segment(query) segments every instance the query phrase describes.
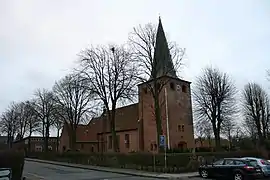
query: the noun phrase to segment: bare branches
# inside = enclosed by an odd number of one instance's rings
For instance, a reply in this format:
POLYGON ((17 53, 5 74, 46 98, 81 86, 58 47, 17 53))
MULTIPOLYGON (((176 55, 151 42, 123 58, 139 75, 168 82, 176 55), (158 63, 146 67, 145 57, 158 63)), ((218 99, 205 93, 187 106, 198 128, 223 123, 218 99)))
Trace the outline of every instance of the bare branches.
POLYGON ((197 120, 196 125, 196 131, 198 135, 199 136, 207 139, 211 139, 213 132, 212 124, 207 120, 205 120, 199 119, 201 120, 197 120))
POLYGON ((32 133, 36 131, 40 128, 40 123, 33 108, 33 102, 25 101, 27 102, 11 103, 11 104, 7 110, 7 111, 2 114, 1 122, 1 126, 0 130, 5 133, 8 134, 9 140, 11 143, 16 135, 15 141, 16 140, 20 140, 25 137, 27 133, 28 133, 30 137, 32 133))
POLYGON ((202 76, 198 77, 195 83, 195 87, 193 92, 193 96, 195 108, 195 116, 200 119, 205 119, 211 122, 213 128, 214 136, 215 134, 216 146, 219 147, 220 145, 220 133, 222 126, 223 122, 224 122, 228 119, 232 119, 237 112, 235 97, 237 92, 235 87, 233 83, 227 74, 221 72, 217 69, 209 68, 205 68, 202 76))
POLYGON ((117 101, 127 99, 132 101, 135 94, 136 96, 136 77, 137 73, 135 64, 133 62, 133 56, 123 47, 115 47, 113 52, 110 51, 109 48, 100 46, 95 48, 86 49, 81 55, 81 61, 80 63, 82 76, 84 76, 91 84, 93 92, 98 98, 104 102, 104 104, 109 104, 113 105, 117 101))
POLYGON ((139 67, 144 69, 145 72, 149 79, 150 75, 151 77, 151 72, 154 67, 154 54, 156 43, 156 36, 157 30, 155 25, 148 23, 150 24, 145 25, 144 27, 140 25, 136 28, 133 28, 133 32, 131 34, 130 32, 129 41, 131 46, 137 59, 140 63, 139 62, 139 67))
POLYGON ((16 113, 16 117, 18 125, 18 133, 17 137, 19 137, 19 139, 22 139, 24 136, 27 130, 28 126, 27 117, 28 119, 27 114, 26 104, 23 102, 19 102, 21 103, 16 104, 15 103, 13 107, 16 113))
POLYGON ((50 129, 51 127, 54 123, 54 118, 53 120, 52 115, 54 108, 55 103, 54 98, 55 100, 54 95, 52 92, 45 89, 39 89, 35 92, 36 100, 34 105, 35 105, 34 109, 36 113, 38 118, 41 120, 42 124, 42 134, 44 138, 44 142, 45 152, 49 151, 48 150, 48 141, 50 134, 50 129))
MULTIPOLYGON (((89 84, 89 88, 98 100, 102 101, 107 111, 109 119, 111 123, 112 133, 115 133, 115 113, 117 102, 125 100, 132 101, 134 97, 137 93, 136 92, 137 77, 136 64, 134 63, 133 56, 124 46, 118 47, 112 45, 110 49, 103 46, 93 47, 82 52, 80 58, 81 58, 80 65, 80 72, 81 74, 89 84)), ((114 143, 116 140, 116 136, 115 138, 113 134, 114 143)), ((114 148, 116 148, 116 144, 114 144, 114 148)))
POLYGON ((13 144, 14 137, 17 131, 18 125, 16 117, 16 113, 13 107, 15 103, 12 103, 8 109, 2 114, 0 126, 1 132, 6 133, 8 137, 8 142, 10 149, 12 146, 12 142, 13 144))
POLYGON ((42 123, 39 118, 37 112, 35 110, 35 100, 30 100, 32 101, 26 101, 25 104, 25 117, 26 115, 25 120, 26 118, 28 128, 27 129, 29 133, 29 136, 33 135, 32 134, 32 133, 40 131, 40 130, 42 123))
POLYGON ((269 130, 270 107, 269 100, 267 93, 265 92, 261 86, 255 83, 248 83, 245 87, 243 93, 243 103, 242 101, 243 107, 243 111, 246 118, 250 124, 248 125, 253 127, 249 130, 252 130, 251 133, 256 133, 260 141, 260 145, 264 145, 264 140, 267 138, 269 130))
POLYGON ((36 100, 34 104, 35 106, 35 108, 34 108, 38 116, 42 121, 45 124, 49 125, 49 126, 53 124, 53 120, 50 118, 53 110, 54 108, 54 102, 55 104, 53 92, 49 91, 45 89, 39 89, 35 92, 36 100))
MULTIPOLYGON (((140 25, 132 30, 134 31, 130 33, 129 38, 129 43, 134 54, 136 58, 136 60, 138 64, 138 69, 140 72, 140 78, 142 82, 144 82, 148 81, 151 76, 155 76, 152 78, 159 78, 157 77, 158 73, 153 75, 152 71, 157 68, 157 66, 154 55, 156 47, 156 42, 157 30, 156 25, 149 23, 144 26, 140 25)), ((164 74, 168 74, 172 71, 176 70, 177 74, 178 73, 183 64, 183 61, 185 53, 185 49, 181 48, 174 42, 168 42, 168 46, 170 54, 170 57, 173 63, 173 69, 166 69, 166 73, 165 71, 164 74)))
POLYGON ((70 141, 71 148, 75 148, 76 136, 76 130, 78 125, 84 121, 83 116, 87 114, 94 114, 93 110, 94 106, 91 106, 91 100, 93 100, 93 93, 91 89, 86 87, 88 82, 87 80, 78 74, 72 74, 74 75, 69 75, 65 77, 54 85, 55 100, 58 106, 55 106, 55 110, 56 126, 58 126, 64 123, 68 125, 70 137, 74 137, 70 141))

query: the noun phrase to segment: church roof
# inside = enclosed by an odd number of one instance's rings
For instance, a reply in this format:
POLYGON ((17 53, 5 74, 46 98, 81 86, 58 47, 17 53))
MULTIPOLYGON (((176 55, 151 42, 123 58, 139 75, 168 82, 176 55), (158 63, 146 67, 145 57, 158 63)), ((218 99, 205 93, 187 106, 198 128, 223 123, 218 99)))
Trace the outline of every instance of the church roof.
MULTIPOLYGON (((131 105, 119 108, 116 109, 116 115, 115 119, 116 131, 125 131, 136 130, 138 127, 138 120, 139 116, 138 111, 138 103, 136 103, 131 105)), ((84 125, 78 125, 76 132, 76 136, 77 142, 96 141, 97 135, 98 134, 103 133, 103 129, 106 133, 111 131, 110 128, 110 124, 108 120, 106 120, 106 125, 104 130, 103 127, 103 117, 101 116, 102 117, 97 117, 92 119, 88 124, 84 125)), ((65 123, 63 131, 67 131, 66 127, 65 129, 66 124, 65 123)))
POLYGON ((162 76, 169 76, 177 78, 176 72, 172 61, 170 52, 168 44, 162 24, 161 19, 162 18, 159 18, 159 22, 157 30, 156 41, 155 49, 154 53, 154 57, 153 68, 151 74, 151 78, 149 79, 154 79, 158 78, 162 76))

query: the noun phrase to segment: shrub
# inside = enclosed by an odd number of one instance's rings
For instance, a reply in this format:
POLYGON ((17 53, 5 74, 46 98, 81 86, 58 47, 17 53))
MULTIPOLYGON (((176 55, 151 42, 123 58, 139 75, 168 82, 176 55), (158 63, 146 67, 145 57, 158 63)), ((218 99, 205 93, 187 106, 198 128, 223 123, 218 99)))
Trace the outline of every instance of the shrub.
POLYGON ((22 178, 22 176, 24 165, 24 152, 14 151, 9 150, 7 151, 0 151, 0 168, 11 168, 12 170, 12 180, 18 180, 22 178))
MULTIPOLYGON (((49 153, 35 153, 30 156, 41 159, 49 160, 53 160, 67 162, 85 164, 101 166, 120 168, 126 168, 141 169, 151 171, 155 170, 158 171, 163 171, 165 166, 165 154, 138 153, 123 154, 119 153, 110 153, 100 154, 94 153, 72 152, 71 151, 60 154, 60 153, 47 152, 49 153)), ((260 153, 256 151, 236 151, 232 152, 197 152, 196 154, 188 153, 172 153, 166 154, 167 162, 167 167, 166 172, 172 171, 175 173, 191 171, 196 171, 198 167, 201 163, 211 163, 216 160, 221 158, 232 157, 240 157, 249 156, 260 157, 260 153)))

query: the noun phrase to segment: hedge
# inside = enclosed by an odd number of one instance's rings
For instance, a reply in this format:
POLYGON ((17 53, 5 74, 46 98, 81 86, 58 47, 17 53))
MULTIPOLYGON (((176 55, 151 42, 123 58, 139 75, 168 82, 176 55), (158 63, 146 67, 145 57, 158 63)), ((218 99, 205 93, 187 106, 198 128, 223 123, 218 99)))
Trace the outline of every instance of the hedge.
POLYGON ((5 151, 0 151, 0 168, 11 168, 12 170, 12 180, 17 180, 22 179, 23 170, 24 166, 24 152, 15 151, 9 150, 5 151))
POLYGON ((36 158, 40 159, 57 161, 90 165, 111 167, 120 168, 139 169, 137 170, 153 171, 171 173, 175 173, 193 171, 197 171, 198 166, 202 163, 211 163, 216 160, 220 158, 231 157, 242 157, 247 156, 260 157, 260 153, 256 151, 239 151, 235 152, 205 152, 193 154, 191 153, 175 153, 167 154, 167 168, 164 167, 164 154, 137 153, 123 154, 118 153, 110 154, 102 154, 75 152, 66 152, 61 154, 52 152, 44 153, 34 153, 28 154, 28 158, 36 158))

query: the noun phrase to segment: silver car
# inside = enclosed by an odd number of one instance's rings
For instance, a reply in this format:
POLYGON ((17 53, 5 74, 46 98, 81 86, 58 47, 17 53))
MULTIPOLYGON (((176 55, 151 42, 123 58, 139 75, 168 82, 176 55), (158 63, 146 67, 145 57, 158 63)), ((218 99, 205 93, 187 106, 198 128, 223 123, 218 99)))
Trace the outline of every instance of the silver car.
POLYGON ((254 165, 256 162, 256 165, 260 166, 265 177, 266 176, 270 176, 270 162, 269 162, 266 160, 260 158, 248 157, 244 157, 241 159, 245 159, 248 160, 252 162, 254 162, 254 165))

